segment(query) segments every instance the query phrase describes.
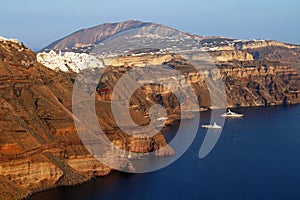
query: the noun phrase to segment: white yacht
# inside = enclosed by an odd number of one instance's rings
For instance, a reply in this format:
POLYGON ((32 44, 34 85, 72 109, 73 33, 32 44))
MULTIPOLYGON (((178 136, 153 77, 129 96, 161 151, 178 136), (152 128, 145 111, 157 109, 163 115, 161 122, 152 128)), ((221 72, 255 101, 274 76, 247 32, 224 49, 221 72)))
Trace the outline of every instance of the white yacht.
POLYGON ((156 119, 159 121, 164 121, 169 118, 166 117, 161 117, 156 119))
POLYGON ((202 125, 202 128, 213 129, 221 129, 222 127, 215 122, 214 123, 212 126, 211 124, 207 125, 202 125))
POLYGON ((228 110, 228 111, 220 116, 225 117, 237 118, 245 116, 243 115, 245 114, 241 114, 233 112, 229 109, 228 110))

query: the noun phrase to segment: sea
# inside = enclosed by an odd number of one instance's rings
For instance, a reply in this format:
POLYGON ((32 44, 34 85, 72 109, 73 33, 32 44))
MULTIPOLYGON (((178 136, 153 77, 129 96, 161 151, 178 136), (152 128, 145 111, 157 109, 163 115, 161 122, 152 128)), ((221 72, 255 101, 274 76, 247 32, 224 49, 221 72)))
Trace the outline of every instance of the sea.
MULTIPOLYGON (((185 153, 177 160, 165 168, 153 172, 137 174, 114 172, 109 175, 93 179, 86 183, 75 186, 57 188, 35 194, 28 199, 35 200, 73 200, 124 199, 135 200, 172 199, 176 200, 185 199, 199 200, 206 199, 225 199, 236 200, 268 199, 272 200, 293 199, 300 199, 300 105, 290 106, 243 108, 233 109, 233 111, 244 114, 244 118, 236 119, 226 119, 221 136, 212 151, 205 157, 201 159, 197 156, 207 130, 199 128, 195 140, 185 153)), ((178 128, 176 124, 164 130, 168 142, 172 140, 178 128)), ((211 112, 201 112, 199 125, 209 122, 211 112)), ((188 120, 185 125, 187 135, 189 133, 189 125, 188 120)))

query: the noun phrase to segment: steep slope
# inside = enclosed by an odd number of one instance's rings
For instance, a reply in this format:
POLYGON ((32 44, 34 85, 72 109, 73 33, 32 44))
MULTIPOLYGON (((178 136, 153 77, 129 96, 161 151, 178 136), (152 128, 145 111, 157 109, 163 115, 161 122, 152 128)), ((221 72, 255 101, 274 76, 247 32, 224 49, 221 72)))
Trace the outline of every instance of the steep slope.
MULTIPOLYGON (((46 68, 42 65, 36 62, 36 55, 21 44, 12 42, 0 42, 0 66, 1 82, 0 99, 1 103, 0 118, 1 127, 0 132, 0 172, 2 179, 6 178, 9 184, 4 187, 14 187, 13 192, 0 197, 1 199, 20 198, 25 196, 30 192, 54 186, 56 184, 62 184, 75 183, 86 180, 88 177, 77 172, 67 164, 67 155, 71 152, 79 152, 86 158, 90 159, 88 153, 82 146, 73 123, 72 114, 70 111, 72 84, 68 75, 55 72, 46 68)), ((4 188, 0 188, 4 192, 8 190, 4 188)))
MULTIPOLYGON (((40 64, 36 60, 36 54, 20 43, 11 41, 0 41, 0 139, 0 199, 20 199, 33 192, 56 186, 76 184, 87 180, 94 176, 102 176, 107 174, 112 170, 98 161, 88 152, 82 144, 75 127, 71 111, 72 101, 73 74, 53 71, 40 64)), ((146 152, 167 144, 160 133, 147 140, 140 141, 132 137, 125 138, 121 131, 112 126, 114 122, 110 115, 110 106, 108 102, 98 101, 97 108, 103 112, 99 114, 99 121, 105 128, 111 141, 121 148, 130 148, 134 151, 146 152)), ((120 164, 125 162, 127 168, 131 162, 125 157, 120 157, 120 164)), ((140 124, 148 121, 139 120, 140 124)), ((141 118, 138 114, 134 116, 141 118)))
MULTIPOLYGON (((159 65, 166 65, 184 74, 185 79, 179 78, 180 85, 180 89, 187 91, 189 83, 184 80, 188 80, 192 84, 198 98, 198 102, 188 102, 188 104, 199 103, 201 110, 211 108, 210 95, 207 86, 208 80, 221 80, 224 84, 224 88, 226 92, 227 100, 227 107, 233 108, 234 107, 267 106, 280 105, 288 105, 300 103, 300 78, 298 68, 277 61, 257 60, 244 60, 240 61, 236 60, 217 62, 216 66, 219 70, 203 67, 203 71, 199 72, 195 71, 194 67, 190 62, 175 54, 157 55, 145 54, 141 56, 129 56, 119 57, 107 60, 112 66, 109 74, 104 74, 105 83, 109 89, 103 97, 110 99, 114 87, 118 79, 113 79, 110 77, 119 76, 132 69, 137 68, 142 68, 148 65, 156 65, 158 69, 152 68, 152 71, 142 75, 144 78, 148 76, 150 81, 154 77, 158 78, 166 84, 162 86, 155 84, 149 85, 145 85, 143 90, 143 95, 137 95, 142 98, 132 104, 140 109, 144 109, 142 105, 148 105, 155 101, 167 107, 168 114, 175 116, 180 116, 179 107, 178 103, 173 99, 172 92, 168 88, 170 79, 177 79, 170 72, 166 72, 161 75, 159 65)), ((218 91, 217 86, 210 88, 218 91)), ((186 110, 190 109, 187 105, 186 110)))

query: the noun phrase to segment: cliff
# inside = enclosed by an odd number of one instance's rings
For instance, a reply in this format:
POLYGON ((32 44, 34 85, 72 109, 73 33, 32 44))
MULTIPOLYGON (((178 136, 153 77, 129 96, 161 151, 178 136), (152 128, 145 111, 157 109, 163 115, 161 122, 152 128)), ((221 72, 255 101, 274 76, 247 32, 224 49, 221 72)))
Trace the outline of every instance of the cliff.
MULTIPOLYGON (((1 162, 0 167, 0 199, 20 199, 33 192, 61 185, 68 185, 81 183, 95 176, 102 176, 108 174, 112 169, 104 165, 89 154, 82 144, 75 127, 71 111, 72 101, 72 93, 74 73, 64 73, 49 69, 37 62, 36 54, 17 41, 6 41, 0 41, 0 102, 0 158, 1 162)), ((97 109, 105 113, 99 117, 99 123, 104 126, 112 142, 124 148, 140 152, 146 152, 158 149, 163 146, 167 145, 161 133, 149 138, 150 141, 141 141, 133 137, 124 136, 122 132, 113 126, 114 121, 111 117, 110 104, 104 101, 97 101, 97 109)), ((121 164, 131 162, 124 157, 121 164)), ((140 120, 140 123, 147 123, 147 120, 140 120)))
MULTIPOLYGON (((152 68, 151 74, 142 74, 144 78, 148 76, 150 81, 154 77, 166 84, 162 85, 156 84, 147 84, 141 89, 137 90, 138 95, 136 95, 138 99, 132 101, 132 106, 139 110, 144 110, 143 115, 147 115, 146 109, 142 105, 150 105, 155 103, 159 103, 165 106, 169 115, 180 117, 180 104, 177 102, 172 90, 169 89, 172 88, 171 79, 177 79, 180 83, 180 89, 184 90, 188 90, 189 82, 192 84, 196 94, 200 105, 200 110, 211 109, 210 95, 206 83, 207 80, 223 80, 227 97, 227 107, 242 107, 259 106, 288 105, 300 103, 299 91, 300 93, 300 81, 299 73, 296 67, 288 66, 284 63, 273 61, 262 61, 254 60, 250 55, 247 59, 247 53, 227 53, 212 52, 210 54, 215 61, 219 60, 216 65, 219 70, 219 74, 213 69, 203 67, 201 72, 195 71, 192 64, 181 57, 174 54, 160 55, 127 56, 123 57, 119 57, 114 60, 104 61, 107 65, 109 62, 112 66, 104 76, 105 83, 109 89, 106 93, 101 95, 103 98, 110 99, 114 87, 121 75, 133 68, 138 68, 147 65, 166 65, 177 70, 182 74, 185 74, 185 79, 177 78, 172 74, 167 72, 161 75, 159 69, 152 68), (235 55, 243 55, 239 59, 232 57, 235 55)), ((186 104, 197 104, 198 101, 188 102, 186 104)), ((218 90, 217 86, 213 86, 214 90, 218 90)))

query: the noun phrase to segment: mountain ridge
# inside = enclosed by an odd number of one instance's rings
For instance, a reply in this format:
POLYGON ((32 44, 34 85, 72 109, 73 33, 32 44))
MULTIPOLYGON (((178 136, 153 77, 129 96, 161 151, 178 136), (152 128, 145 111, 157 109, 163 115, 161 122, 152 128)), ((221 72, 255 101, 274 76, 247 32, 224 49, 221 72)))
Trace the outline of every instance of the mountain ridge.
POLYGON ((100 31, 106 28, 111 29, 116 28, 115 33, 110 34, 106 36, 106 35, 94 38, 94 41, 90 44, 100 42, 100 41, 105 39, 108 37, 120 32, 127 30, 131 28, 137 28, 141 26, 150 25, 155 23, 149 22, 145 22, 134 20, 126 20, 128 21, 121 22, 109 23, 105 23, 91 27, 78 30, 68 35, 49 44, 49 45, 42 49, 42 50, 49 49, 56 49, 60 47, 60 49, 64 43, 65 47, 71 48, 73 46, 69 44, 69 38, 75 35, 80 35, 81 39, 80 37, 78 40, 83 41, 87 40, 88 41, 92 39, 92 38, 87 39, 83 38, 82 38, 81 33, 90 31, 94 33, 94 30, 100 31), (66 45, 64 41, 68 40, 66 45), (59 44, 62 42, 63 44, 59 44))
POLYGON ((192 38, 196 41, 200 43, 204 47, 221 47, 225 46, 227 47, 232 45, 232 43, 239 43, 250 44, 248 43, 256 44, 262 41, 265 41, 271 43, 276 43, 280 46, 289 46, 292 48, 300 48, 300 45, 268 39, 254 39, 250 40, 244 39, 236 39, 228 37, 222 36, 203 36, 179 30, 162 24, 151 22, 147 22, 136 20, 128 20, 126 21, 109 23, 109 22, 104 23, 90 27, 80 29, 55 41, 45 47, 40 51, 56 50, 77 52, 82 53, 89 53, 96 45, 109 38, 115 35, 126 31, 144 27, 162 28, 163 29, 177 32, 183 34, 192 38), (207 44, 206 40, 207 41, 212 42, 207 44))

